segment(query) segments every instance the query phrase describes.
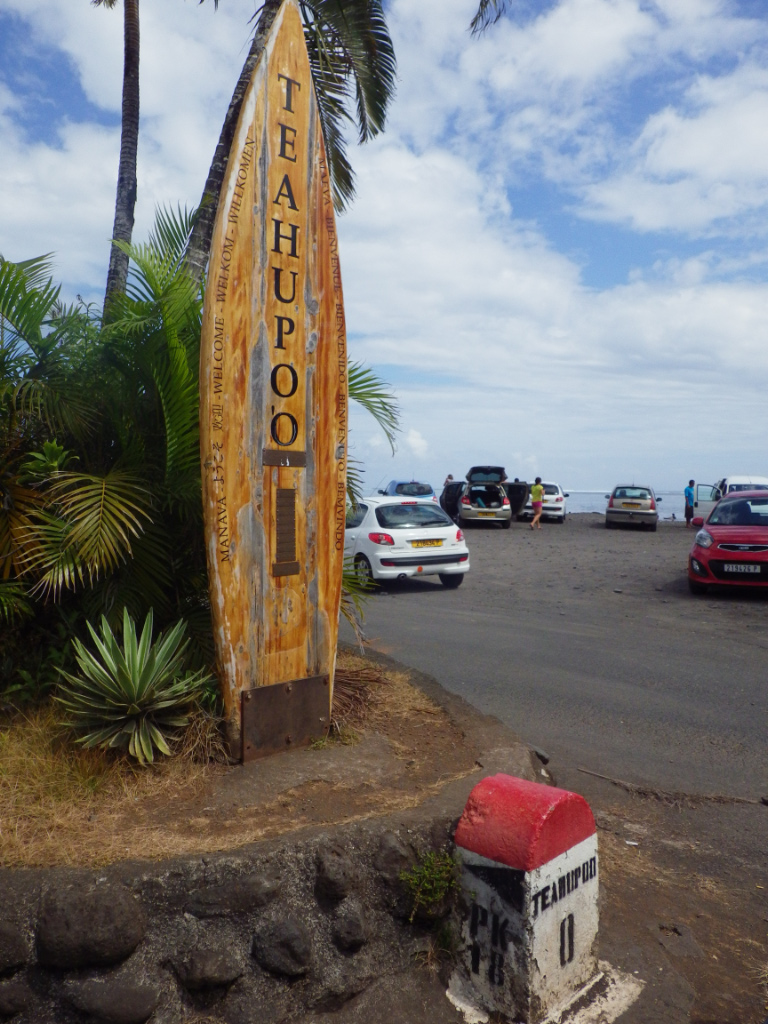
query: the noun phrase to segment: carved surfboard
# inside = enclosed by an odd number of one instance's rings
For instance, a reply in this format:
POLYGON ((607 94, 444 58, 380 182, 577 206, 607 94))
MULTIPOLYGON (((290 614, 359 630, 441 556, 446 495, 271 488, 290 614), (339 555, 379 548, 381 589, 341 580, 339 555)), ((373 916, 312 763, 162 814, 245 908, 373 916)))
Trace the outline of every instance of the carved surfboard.
POLYGON ((347 414, 345 325, 333 203, 322 135, 299 11, 294 0, 286 0, 280 8, 245 96, 217 212, 206 285, 201 346, 201 445, 205 530, 213 624, 229 741, 233 752, 245 760, 322 735, 328 726, 337 640, 345 516, 347 414))

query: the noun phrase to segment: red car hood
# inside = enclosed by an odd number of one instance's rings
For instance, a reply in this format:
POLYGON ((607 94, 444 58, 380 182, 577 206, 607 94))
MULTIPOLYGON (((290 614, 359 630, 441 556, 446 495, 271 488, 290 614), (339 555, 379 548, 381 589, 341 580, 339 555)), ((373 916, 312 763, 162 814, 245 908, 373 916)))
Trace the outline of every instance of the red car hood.
POLYGON ((705 525, 704 529, 712 536, 716 544, 768 544, 768 527, 758 526, 727 526, 705 525))

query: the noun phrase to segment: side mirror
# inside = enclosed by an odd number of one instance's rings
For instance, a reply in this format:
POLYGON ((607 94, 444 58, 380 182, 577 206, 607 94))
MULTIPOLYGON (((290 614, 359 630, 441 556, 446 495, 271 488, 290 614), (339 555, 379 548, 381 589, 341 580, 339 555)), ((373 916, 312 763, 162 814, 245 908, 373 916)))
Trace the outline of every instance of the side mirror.
POLYGON ((661 502, 663 500, 662 497, 658 496, 656 498, 657 503, 661 502))
POLYGON ((604 495, 605 499, 610 499, 610 495, 608 494, 604 495))
POLYGON ((569 497, 569 493, 568 492, 564 492, 564 497, 569 497))
POLYGON ((384 495, 386 494, 386 491, 382 489, 380 489, 376 492, 379 494, 384 495))
POLYGON ((693 517, 692 522, 693 526, 697 527, 702 527, 704 523, 703 517, 693 517))

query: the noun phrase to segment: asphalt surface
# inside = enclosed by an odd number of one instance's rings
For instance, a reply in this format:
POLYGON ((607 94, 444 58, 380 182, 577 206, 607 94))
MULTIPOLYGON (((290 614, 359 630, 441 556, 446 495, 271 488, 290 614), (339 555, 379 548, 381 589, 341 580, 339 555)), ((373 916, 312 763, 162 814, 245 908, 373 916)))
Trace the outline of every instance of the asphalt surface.
POLYGON ((459 589, 449 592, 433 577, 389 584, 373 594, 366 606, 365 631, 374 648, 432 676, 480 710, 498 717, 526 742, 546 752, 557 784, 585 794, 616 849, 647 854, 645 871, 658 870, 667 881, 655 886, 622 862, 632 899, 610 893, 605 921, 611 922, 616 966, 674 978, 666 990, 658 983, 629 1021, 762 1022, 756 979, 768 964, 768 807, 759 803, 768 793, 768 593, 726 591, 696 598, 688 593, 685 568, 693 534, 679 522, 661 522, 657 532, 605 529, 602 515, 582 514, 534 532, 521 522, 504 532, 495 526, 468 531, 472 568, 459 589), (668 938, 692 928, 705 958, 668 950, 668 938), (649 791, 643 798, 616 785, 617 780, 649 791), (664 915, 679 922, 670 933, 664 915), (648 932, 659 931, 649 947, 648 932))
POLYGON ((458 591, 446 591, 434 577, 391 584, 373 596, 366 606, 365 631, 375 647, 439 679, 442 685, 513 727, 524 740, 557 754, 558 761, 646 785, 695 793, 756 797, 768 794, 768 628, 768 594, 740 592, 693 597, 688 593, 684 566, 693 535, 679 523, 660 523, 657 533, 632 530, 604 530, 602 515, 572 515, 564 526, 549 524, 536 533, 520 522, 507 532, 492 526, 468 531, 472 568, 458 591))

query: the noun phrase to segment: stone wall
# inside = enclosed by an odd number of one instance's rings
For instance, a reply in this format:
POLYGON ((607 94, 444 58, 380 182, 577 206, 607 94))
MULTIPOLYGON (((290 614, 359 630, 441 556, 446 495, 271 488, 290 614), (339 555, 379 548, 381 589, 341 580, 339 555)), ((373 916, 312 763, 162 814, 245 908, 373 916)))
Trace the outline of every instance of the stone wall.
POLYGON ((365 822, 263 844, 240 852, 162 862, 117 864, 100 870, 3 871, 0 875, 0 1019, 26 1024, 139 1024, 150 1019, 158 1024, 179 1024, 202 1018, 236 1024, 273 1024, 312 1010, 319 1012, 336 1008, 381 977, 406 970, 429 943, 425 930, 407 922, 411 907, 399 875, 424 851, 448 843, 453 821, 439 817, 394 825, 390 822, 365 822))

